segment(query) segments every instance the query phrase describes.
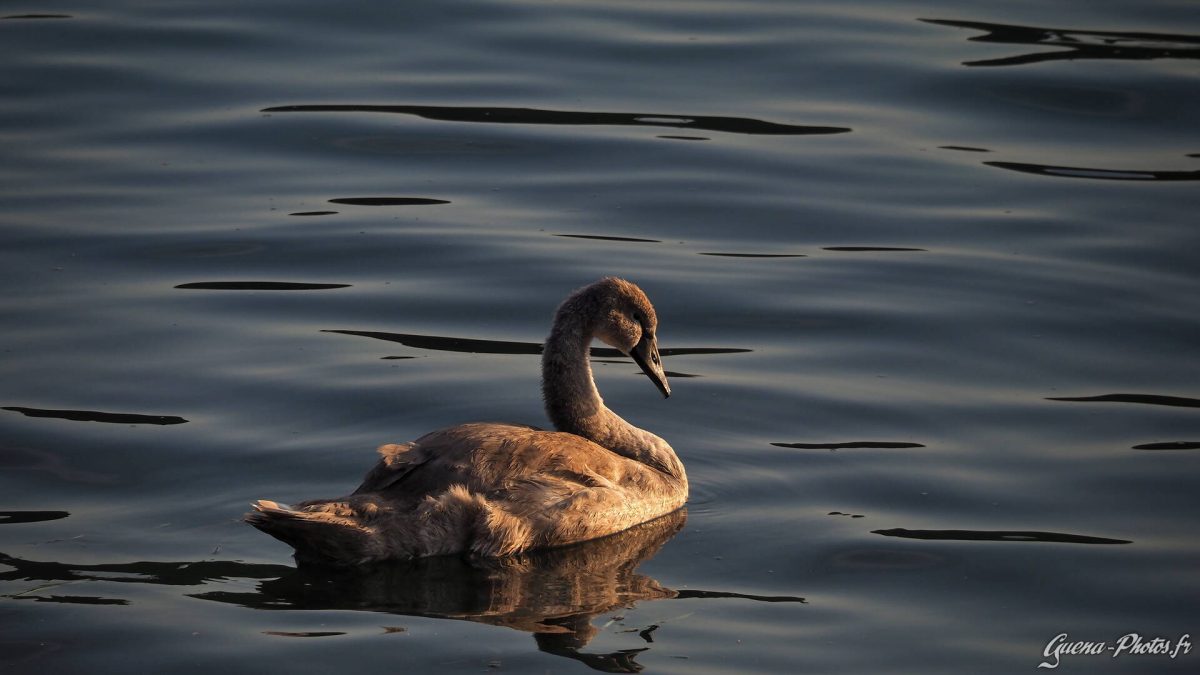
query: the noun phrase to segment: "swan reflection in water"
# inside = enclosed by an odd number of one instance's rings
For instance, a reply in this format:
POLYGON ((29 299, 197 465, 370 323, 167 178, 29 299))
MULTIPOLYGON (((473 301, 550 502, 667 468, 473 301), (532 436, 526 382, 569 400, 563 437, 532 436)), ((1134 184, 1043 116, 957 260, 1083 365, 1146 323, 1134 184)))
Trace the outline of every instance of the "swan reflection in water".
MULTIPOLYGON (((0 572, 0 580, 73 581, 99 580, 178 585, 198 585, 235 578, 260 580, 253 592, 215 590, 197 593, 190 597, 260 609, 309 610, 357 610, 470 621, 531 632, 540 651, 577 660, 597 670, 608 672, 639 672, 643 667, 633 659, 650 646, 607 653, 590 653, 582 651, 601 630, 591 622, 598 617, 629 608, 640 602, 667 599, 732 598, 770 602, 804 603, 801 597, 750 595, 730 592, 670 589, 635 569, 653 556, 684 526, 687 511, 683 509, 614 535, 568 547, 538 551, 506 558, 483 559, 449 556, 393 562, 355 570, 251 564, 223 561, 204 561, 189 563, 139 562, 124 564, 77 565, 23 560, 0 554, 0 563, 14 569, 0 572)), ((121 599, 74 596, 40 596, 37 588, 20 597, 45 601, 99 604, 125 604, 121 599)), ((653 627, 648 626, 639 633, 649 646, 653 627)))

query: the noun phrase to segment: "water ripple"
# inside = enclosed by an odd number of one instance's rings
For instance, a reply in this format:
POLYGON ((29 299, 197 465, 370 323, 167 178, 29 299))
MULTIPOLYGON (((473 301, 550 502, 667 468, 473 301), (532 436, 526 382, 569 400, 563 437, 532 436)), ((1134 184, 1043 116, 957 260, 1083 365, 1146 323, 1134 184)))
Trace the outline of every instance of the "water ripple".
POLYGON ((871 532, 885 536, 927 540, 978 541, 1032 542, 1095 544, 1127 544, 1133 541, 1064 533, 1029 531, 942 530, 911 530, 900 528, 883 530, 875 530, 871 532))
POLYGON ((693 116, 552 110, 527 108, 394 105, 325 104, 321 105, 291 105, 265 108, 261 112, 358 112, 403 114, 439 121, 504 124, 595 126, 641 126, 670 127, 755 135, 818 135, 850 132, 850 128, 829 126, 805 126, 784 124, 749 118, 716 116, 693 116))
MULTIPOLYGON (((507 354, 540 355, 544 346, 539 343, 450 337, 370 331, 340 330, 323 330, 323 332, 359 336, 400 343, 410 347, 421 349, 466 353, 507 354)), ((663 348, 659 350, 661 356, 745 353, 753 350, 741 348, 663 348)), ((592 347, 590 352, 592 357, 621 357, 625 355, 616 349, 592 347)))
POLYGON ((1200 408, 1200 399, 1164 395, 1116 393, 1103 395, 1083 397, 1048 397, 1047 400, 1073 402, 1109 402, 1132 403, 1167 406, 1200 408))
POLYGON ((221 290, 258 290, 281 291, 308 290, 322 290, 344 288, 350 287, 349 284, 311 283, 260 281, 214 281, 212 282, 196 282, 180 284, 174 287, 180 289, 221 290))
POLYGON ((260 632, 265 635, 285 637, 299 637, 303 638, 320 637, 344 636, 348 633, 341 631, 279 631, 268 630, 260 632))
POLYGON ((802 258, 807 256, 803 254, 776 254, 754 253, 709 252, 700 252, 699 255, 718 257, 745 258, 758 258, 762 259, 783 258, 802 258))
POLYGON ((908 442, 868 441, 855 441, 851 442, 823 443, 784 443, 774 442, 770 445, 777 447, 801 449, 826 449, 831 450, 864 448, 887 449, 920 448, 927 447, 923 444, 908 442))
POLYGON ((15 524, 41 522, 67 518, 70 514, 66 511, 0 511, 0 525, 7 524, 15 524))
POLYGON ((609 241, 629 242, 640 243, 661 243, 661 240, 620 236, 602 235, 572 234, 555 234, 554 236, 570 238, 588 239, 592 240, 609 241))
POLYGON ((7 20, 27 20, 50 19, 66 19, 73 18, 73 15, 59 14, 23 14, 21 15, 12 15, 0 17, 0 19, 7 20))
POLYGON ((993 161, 995 162, 984 162, 984 165, 1025 173, 1058 177, 1099 179, 1104 180, 1153 181, 1189 181, 1200 180, 1200 170, 1186 171, 1164 170, 1120 170, 1047 165, 1028 163, 993 161))
POLYGON ((932 19, 920 19, 927 23, 983 31, 988 34, 969 38, 973 42, 1032 45, 1063 48, 1058 51, 1041 51, 1009 57, 962 62, 968 66, 1003 66, 1024 65, 1061 60, 1100 59, 1138 60, 1165 59, 1200 59, 1200 36, 1138 32, 1118 32, 1063 29, 981 22, 932 19))
POLYGON ((1174 441, 1170 442, 1166 442, 1150 443, 1133 446, 1133 449, 1140 450, 1164 451, 1181 450, 1193 450, 1200 449, 1200 442, 1182 441, 1174 441))
POLYGON ((45 602, 63 604, 108 605, 125 606, 131 603, 123 599, 108 598, 97 596, 52 595, 46 596, 33 596, 15 595, 13 596, 6 596, 12 599, 25 600, 30 600, 36 602, 45 602))
POLYGON ((426 205, 436 205, 449 204, 449 201, 440 199, 417 197, 358 197, 354 198, 335 198, 327 201, 336 204, 370 206, 403 206, 426 205))
POLYGON ((65 420, 125 424, 173 425, 187 423, 189 420, 176 416, 164 416, 124 413, 116 413, 80 410, 64 410, 44 409, 14 406, 6 406, 1 409, 20 413, 29 417, 64 419, 65 420))
POLYGON ((871 246, 833 246, 824 248, 821 250, 839 252, 924 252, 928 249, 905 247, 871 246))

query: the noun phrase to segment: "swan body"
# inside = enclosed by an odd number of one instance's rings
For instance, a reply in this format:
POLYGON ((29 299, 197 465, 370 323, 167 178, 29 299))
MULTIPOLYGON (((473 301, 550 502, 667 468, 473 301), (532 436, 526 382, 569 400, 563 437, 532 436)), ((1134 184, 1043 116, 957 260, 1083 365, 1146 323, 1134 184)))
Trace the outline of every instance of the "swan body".
POLYGON ((295 548, 298 561, 352 565, 384 560, 460 553, 495 557, 572 544, 612 534, 679 509, 687 499, 688 485, 684 467, 666 440, 632 425, 607 408, 596 389, 588 359, 591 340, 597 338, 631 356, 666 397, 670 392, 656 342, 657 317, 647 297, 635 284, 609 277, 573 292, 559 308, 542 356, 543 399, 556 432, 510 423, 470 423, 435 431, 409 443, 381 445, 380 459, 352 494, 338 499, 305 501, 292 507, 264 499, 255 502, 245 521, 295 548))

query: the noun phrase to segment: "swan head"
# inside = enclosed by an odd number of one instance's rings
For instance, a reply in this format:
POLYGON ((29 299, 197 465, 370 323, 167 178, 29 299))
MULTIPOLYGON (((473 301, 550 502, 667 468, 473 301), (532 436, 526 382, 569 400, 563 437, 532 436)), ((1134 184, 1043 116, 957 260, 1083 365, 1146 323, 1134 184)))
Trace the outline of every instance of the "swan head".
POLYGON ((657 317, 654 309, 644 292, 633 283, 610 276, 589 287, 597 292, 600 308, 600 317, 594 333, 597 338, 633 359, 665 398, 670 396, 671 391, 661 360, 656 338, 657 317))

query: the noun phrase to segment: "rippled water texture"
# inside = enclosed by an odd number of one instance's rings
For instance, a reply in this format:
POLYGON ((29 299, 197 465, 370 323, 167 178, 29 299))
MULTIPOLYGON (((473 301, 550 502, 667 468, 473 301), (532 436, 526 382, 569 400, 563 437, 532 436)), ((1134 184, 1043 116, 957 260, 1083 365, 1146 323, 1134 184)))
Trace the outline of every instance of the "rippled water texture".
MULTIPOLYGON (((1122 636, 1198 637, 1200 444, 1200 235, 1200 12, 1192 0, 920 3, 475 1, 376 3, 6 1, 0 11, 0 279, 0 671, 16 673, 409 672, 899 673, 1034 672, 1054 636, 1115 645, 1122 636), (687 464, 693 492, 686 512, 587 546, 476 566, 454 558, 341 574, 295 569, 288 548, 239 522, 250 500, 336 496, 354 488, 382 442, 406 441, 441 426, 482 419, 542 424, 537 360, 553 309, 569 290, 608 273, 636 280, 655 302, 673 396, 665 402, 626 357, 598 347, 591 356, 606 401, 628 419, 669 439, 687 464)), ((1197 672, 1200 648, 1183 655, 1062 655, 1059 672, 1197 672)))

